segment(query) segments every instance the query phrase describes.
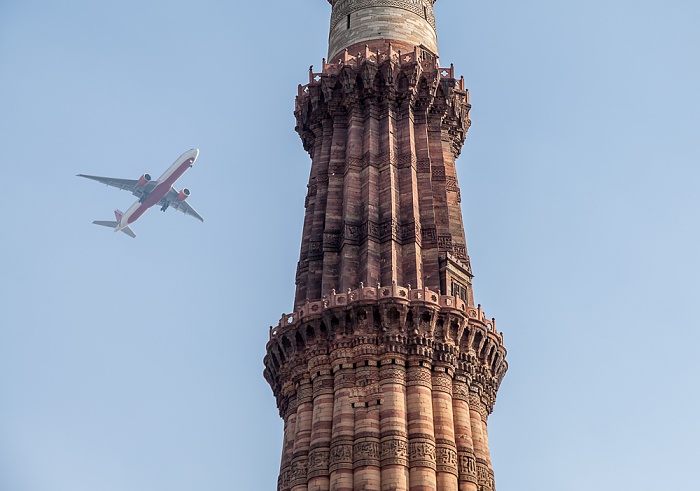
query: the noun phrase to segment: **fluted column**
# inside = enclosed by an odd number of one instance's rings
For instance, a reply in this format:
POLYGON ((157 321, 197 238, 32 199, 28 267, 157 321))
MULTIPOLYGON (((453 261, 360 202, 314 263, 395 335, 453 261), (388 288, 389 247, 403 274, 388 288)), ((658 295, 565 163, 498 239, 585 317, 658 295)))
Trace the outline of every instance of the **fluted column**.
POLYGON ((470 419, 468 386, 466 379, 463 375, 456 375, 453 380, 453 397, 452 401, 454 418, 455 440, 457 446, 458 458, 459 482, 459 491, 477 491, 477 471, 472 438, 471 423, 470 419))
MULTIPOLYGON (((324 221, 324 233, 336 234, 342 232, 345 221, 343 210, 344 188, 345 149, 347 140, 347 115, 340 112, 333 114, 333 131, 328 168, 328 193, 324 221)), ((338 288, 343 291, 350 287, 348 283, 349 278, 343 277, 340 270, 341 264, 339 251, 323 251, 323 269, 322 290, 324 294, 330 293, 332 289, 338 288)))
POLYGON ((433 491, 437 490, 435 448, 435 437, 434 433, 430 362, 421 356, 410 356, 407 377, 407 412, 409 447, 409 491, 433 491))
MULTIPOLYGON (((377 136, 379 130, 379 112, 376 104, 367 102, 363 107, 364 122, 363 127, 363 169, 362 176, 363 180, 362 193, 362 198, 365 203, 364 218, 368 223, 380 223, 379 206, 369 204, 379 203, 379 179, 378 158, 379 148, 377 136)), ((367 284, 374 285, 381 281, 381 252, 380 241, 369 236, 367 241, 363 244, 361 252, 361 260, 366 271, 367 284)))
MULTIPOLYGON (((380 491, 381 487, 380 440, 380 421, 379 408, 381 401, 381 394, 377 391, 379 376, 376 355, 356 357, 356 386, 363 396, 355 403, 355 436, 353 452, 354 468, 354 491, 380 491)), ((370 351, 377 346, 358 345, 357 351, 365 350, 370 351)))
POLYGON ((384 400, 380 406, 381 467, 381 491, 407 491, 409 474, 408 469, 408 448, 406 406, 406 380, 405 357, 396 353, 388 353, 381 359, 380 376, 380 384, 384 400))
POLYGON ((297 399, 296 424, 293 449, 293 454, 290 479, 290 486, 292 491, 307 491, 307 478, 308 456, 311 432, 313 411, 312 390, 311 382, 308 378, 304 378, 297 384, 297 399))
MULTIPOLYGON (((441 114, 429 113, 427 120, 428 142, 428 147, 431 164, 431 191, 435 216, 435 221, 438 238, 438 247, 441 253, 447 250, 447 246, 452 240, 446 238, 450 237, 450 224, 449 213, 445 188, 445 157, 442 151, 442 137, 441 114)), ((443 287, 442 291, 447 291, 443 287)))
POLYGON ((476 461, 478 483, 479 487, 479 491, 490 491, 492 488, 492 480, 489 463, 490 461, 488 445, 484 433, 484 425, 482 415, 485 411, 482 403, 477 393, 470 391, 470 417, 472 436, 476 461))
POLYGON ((457 449, 455 442, 455 434, 452 395, 452 383, 451 368, 444 366, 436 366, 433 372, 432 383, 433 408, 434 416, 434 427, 436 444, 437 486, 440 491, 458 491, 457 449))
POLYGON ((486 456, 488 469, 488 474, 487 478, 488 482, 488 486, 486 489, 493 491, 495 491, 495 484, 494 473, 490 455, 490 448, 488 442, 487 420, 482 418, 482 437, 483 437, 486 450, 486 456))
MULTIPOLYGON (((362 167, 362 155, 363 117, 361 108, 356 102, 348 109, 345 151, 345 158, 343 188, 343 211, 344 227, 350 226, 359 227, 362 223, 363 208, 361 171, 362 167)), ((366 270, 362 271, 360 267, 360 244, 353 242, 347 241, 343 244, 340 254, 340 290, 346 292, 349 287, 354 287, 361 282, 369 282, 367 277, 366 270)), ((337 231, 345 237, 342 230, 337 231)))
POLYGON ((304 234, 304 240, 302 244, 302 259, 305 255, 308 262, 303 275, 298 281, 295 304, 299 306, 307 299, 319 298, 324 294, 328 293, 332 287, 328 287, 328 291, 323 291, 323 253, 322 248, 327 202, 329 194, 329 185, 328 164, 330 159, 333 134, 333 120, 328 117, 314 124, 313 131, 317 134, 313 149, 310 185, 315 186, 314 201, 314 206, 308 209, 305 219, 304 234))
MULTIPOLYGON (((362 149, 355 147, 353 151, 361 150, 362 171, 360 175, 362 179, 362 185, 360 189, 360 195, 363 203, 376 203, 378 190, 378 174, 376 164, 376 145, 372 146, 374 135, 372 127, 377 121, 372 119, 372 114, 377 112, 372 110, 373 104, 358 101, 357 107, 354 111, 354 115, 361 118, 362 142, 362 149)), ((360 245, 360 264, 361 276, 365 285, 376 285, 379 280, 379 264, 380 260, 379 253, 379 244, 369 238, 360 245)), ((375 206, 366 206, 362 215, 363 221, 377 223, 379 212, 375 206)))
POLYGON ((287 462, 285 460, 285 450, 288 444, 289 436, 288 420, 286 417, 284 420, 283 436, 282 451, 280 467, 280 471, 278 476, 277 485, 277 491, 285 491, 289 489, 288 482, 285 483, 285 473, 288 472, 287 466, 287 462))
POLYGON ((380 269, 380 276, 382 284, 391 284, 398 281, 403 276, 401 259, 396 227, 399 222, 399 192, 399 180, 398 169, 396 165, 396 120, 395 105, 393 101, 385 100, 379 106, 379 132, 377 136, 379 143, 379 193, 378 197, 379 219, 382 226, 390 226, 389 235, 383 239, 380 245, 381 256, 380 269))
POLYGON ((422 285, 436 291, 440 289, 440 278, 437 239, 437 230, 434 199, 432 192, 432 185, 431 160, 428 141, 427 109, 423 108, 414 110, 414 127, 415 147, 417 163, 417 175, 416 173, 421 230, 422 240, 422 285))
POLYGON ((355 418, 351 398, 351 390, 354 386, 354 370, 348 354, 336 350, 335 358, 332 362, 332 367, 334 378, 334 399, 332 436, 330 450, 330 490, 335 491, 353 491, 353 457, 354 431, 355 418))
POLYGON ((294 443, 294 437, 296 430, 297 408, 297 403, 296 394, 289 397, 289 404, 286 409, 284 429, 284 440, 282 452, 282 458, 280 476, 278 483, 278 487, 279 491, 291 491, 290 482, 291 477, 294 443))
POLYGON ((418 180, 416 165, 417 160, 413 143, 415 142, 413 110, 409 98, 400 105, 397 111, 399 115, 397 123, 397 144, 399 151, 398 161, 399 173, 400 211, 402 229, 401 231, 402 239, 403 277, 404 283, 409 284, 416 288, 423 288, 423 282, 421 268, 422 259, 421 238, 421 222, 419 201, 418 180))
POLYGON ((329 463, 334 401, 333 378, 330 365, 326 356, 317 358, 314 364, 309 363, 313 382, 313 398, 314 404, 310 443, 308 474, 308 489, 315 491, 330 491, 329 463))

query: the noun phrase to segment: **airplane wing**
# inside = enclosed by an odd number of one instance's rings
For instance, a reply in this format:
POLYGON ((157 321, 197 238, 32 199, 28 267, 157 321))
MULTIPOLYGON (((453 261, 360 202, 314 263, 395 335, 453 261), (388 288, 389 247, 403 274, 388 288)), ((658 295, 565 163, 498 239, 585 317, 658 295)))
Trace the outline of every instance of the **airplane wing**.
POLYGON ((183 213, 194 217, 203 222, 204 220, 202 216, 190 205, 185 201, 179 201, 175 200, 177 201, 171 203, 169 206, 183 213))
POLYGON ((76 176, 82 177, 99 182, 108 186, 114 187, 131 192, 131 193, 140 198, 143 195, 147 188, 138 188, 138 180, 113 178, 79 174, 76 176))
POLYGON ((178 192, 171 188, 169 192, 166 195, 160 202, 161 205, 172 208, 181 212, 187 215, 192 216, 203 222, 204 218, 190 205, 184 200, 178 200, 178 192))

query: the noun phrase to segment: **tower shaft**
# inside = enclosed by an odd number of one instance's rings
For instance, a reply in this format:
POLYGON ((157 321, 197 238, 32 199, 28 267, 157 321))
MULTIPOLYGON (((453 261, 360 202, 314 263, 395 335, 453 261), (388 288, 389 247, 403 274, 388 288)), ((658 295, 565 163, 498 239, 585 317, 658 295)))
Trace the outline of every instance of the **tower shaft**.
POLYGON ((310 71, 308 84, 300 86, 295 107, 298 132, 311 160, 294 310, 271 329, 263 373, 273 389, 285 428, 278 491, 490 491, 495 488, 485 425, 507 366, 502 336, 473 300, 471 267, 467 251, 455 165, 471 123, 469 96, 462 79, 455 79, 453 67, 440 67, 432 0, 329 0, 333 6, 328 57, 319 72, 310 71))
POLYGON ((331 17, 328 58, 333 64, 346 48, 350 53, 363 49, 366 44, 372 50, 385 49, 390 41, 395 49, 410 52, 416 46, 422 45, 437 56, 437 36, 433 6, 435 0, 328 0, 333 6, 331 17))

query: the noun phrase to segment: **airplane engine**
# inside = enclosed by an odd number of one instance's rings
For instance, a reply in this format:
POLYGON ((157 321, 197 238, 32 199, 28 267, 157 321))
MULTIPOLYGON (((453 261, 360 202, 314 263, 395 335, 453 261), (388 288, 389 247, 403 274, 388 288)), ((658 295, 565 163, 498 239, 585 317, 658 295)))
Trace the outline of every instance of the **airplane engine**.
POLYGON ((143 187, 147 185, 151 180, 151 176, 146 173, 142 175, 138 181, 138 187, 143 187))
POLYGON ((189 189, 185 188, 183 188, 179 193, 177 199, 180 201, 185 201, 190 195, 191 194, 189 189))

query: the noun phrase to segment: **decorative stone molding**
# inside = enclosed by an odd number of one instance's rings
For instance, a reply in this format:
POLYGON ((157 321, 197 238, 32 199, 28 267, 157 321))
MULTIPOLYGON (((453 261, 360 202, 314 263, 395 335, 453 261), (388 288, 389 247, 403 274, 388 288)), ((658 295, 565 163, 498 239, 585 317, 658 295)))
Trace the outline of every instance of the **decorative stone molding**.
POLYGON ((460 451, 458 454, 458 462, 459 480, 465 482, 478 483, 477 464, 476 458, 472 452, 466 452, 460 451))
POLYGON ((382 452, 381 449, 381 444, 378 439, 374 440, 365 439, 365 440, 356 442, 353 448, 354 468, 371 465, 379 466, 382 452))
POLYGON ((494 475, 488 464, 477 461, 476 465, 477 469, 477 477, 480 488, 484 491, 494 491, 494 475))
POLYGON ((282 469, 278 478, 278 491, 288 491, 290 488, 290 482, 291 466, 287 466, 282 469))
POLYGON ((289 477, 289 485, 292 487, 299 485, 306 484, 307 480, 307 463, 308 459, 305 455, 304 457, 298 457, 293 460, 290 468, 289 477))
POLYGON ((389 384, 394 384, 405 385, 406 379, 406 371, 404 367, 395 367, 390 365, 388 366, 382 366, 380 374, 380 385, 389 384))
POLYGON ((331 445, 329 456, 329 466, 330 472, 340 469, 353 469, 353 445, 352 441, 342 441, 340 442, 336 442, 331 445))
POLYGON ((436 463, 438 472, 447 472, 458 476, 458 456, 456 448, 454 446, 438 443, 436 446, 436 463))
POLYGON ((444 392, 452 396, 453 388, 452 377, 448 374, 444 372, 434 371, 432 375, 432 390, 435 391, 444 392))
POLYGON ((409 462, 408 461, 409 451, 408 442, 405 437, 397 436, 382 437, 381 444, 381 466, 392 465, 402 465, 407 467, 409 462))
POLYGON ((408 370, 407 387, 412 386, 421 386, 431 388, 432 386, 432 380, 430 372, 428 368, 422 367, 410 367, 408 370))
POLYGON ((308 477, 311 478, 322 476, 328 476, 329 472, 330 452, 328 448, 318 448, 310 450, 308 460, 308 477))
POLYGON ((436 470, 436 446, 434 441, 424 438, 409 439, 409 463, 410 467, 426 467, 436 470))

